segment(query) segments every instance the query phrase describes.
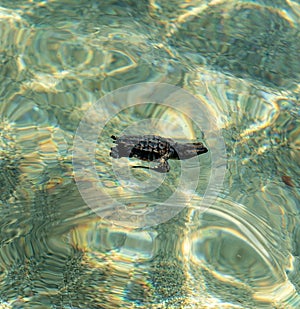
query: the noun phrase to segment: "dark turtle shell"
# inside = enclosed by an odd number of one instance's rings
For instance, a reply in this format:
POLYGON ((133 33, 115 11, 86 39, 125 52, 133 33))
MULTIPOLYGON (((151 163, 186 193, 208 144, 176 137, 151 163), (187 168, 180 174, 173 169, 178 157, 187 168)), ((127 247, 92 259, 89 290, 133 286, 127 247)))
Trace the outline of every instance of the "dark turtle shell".
POLYGON ((116 145, 115 147, 111 148, 111 153, 110 155, 114 158, 128 157, 130 158, 134 157, 144 161, 157 161, 163 157, 167 156, 171 153, 171 149, 170 140, 153 135, 148 135, 144 136, 121 136, 120 138, 112 137, 115 141, 116 145))

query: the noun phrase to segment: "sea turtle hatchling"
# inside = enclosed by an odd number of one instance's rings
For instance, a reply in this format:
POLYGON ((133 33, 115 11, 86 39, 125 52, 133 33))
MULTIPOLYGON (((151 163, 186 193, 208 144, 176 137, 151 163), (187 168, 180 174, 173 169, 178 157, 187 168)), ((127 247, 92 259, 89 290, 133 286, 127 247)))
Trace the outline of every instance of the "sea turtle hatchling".
POLYGON ((129 158, 137 158, 143 161, 159 162, 159 163, 156 167, 138 166, 133 166, 133 168, 141 168, 150 169, 162 173, 170 172, 170 167, 167 161, 169 159, 181 160, 188 159, 205 153, 209 150, 200 142, 178 143, 171 139, 153 135, 146 135, 142 136, 134 135, 125 135, 118 137, 112 135, 111 137, 116 145, 111 148, 110 156, 114 158, 128 157, 129 158))

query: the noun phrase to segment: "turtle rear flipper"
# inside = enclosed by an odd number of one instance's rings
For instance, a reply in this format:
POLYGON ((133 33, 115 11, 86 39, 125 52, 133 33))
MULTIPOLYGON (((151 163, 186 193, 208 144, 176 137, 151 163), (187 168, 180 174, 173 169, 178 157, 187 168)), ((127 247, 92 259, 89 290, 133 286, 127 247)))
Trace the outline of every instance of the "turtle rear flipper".
POLYGON ((113 158, 118 159, 116 158, 120 158, 118 149, 116 148, 118 147, 115 147, 111 148, 110 156, 113 158))

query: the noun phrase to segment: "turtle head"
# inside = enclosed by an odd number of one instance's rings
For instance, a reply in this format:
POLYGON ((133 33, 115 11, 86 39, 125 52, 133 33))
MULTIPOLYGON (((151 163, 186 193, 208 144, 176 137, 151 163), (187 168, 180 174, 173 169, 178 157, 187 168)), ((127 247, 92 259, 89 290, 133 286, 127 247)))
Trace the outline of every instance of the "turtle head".
POLYGON ((174 145, 172 147, 173 152, 170 158, 173 159, 179 159, 177 160, 188 159, 205 153, 209 151, 208 150, 203 144, 202 142, 197 142, 193 143, 187 143, 181 144, 177 143, 174 145))

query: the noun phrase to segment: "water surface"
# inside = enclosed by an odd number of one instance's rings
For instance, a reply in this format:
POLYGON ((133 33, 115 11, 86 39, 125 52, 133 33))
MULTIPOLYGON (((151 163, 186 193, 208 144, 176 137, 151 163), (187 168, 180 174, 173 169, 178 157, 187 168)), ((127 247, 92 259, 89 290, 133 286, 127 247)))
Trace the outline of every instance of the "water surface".
MULTIPOLYGON (((0 6, 0 213, 0 308, 300 308, 299 256, 299 149, 300 143, 299 106, 300 46, 299 29, 300 7, 297 1, 129 1, 1 1, 0 6), (117 213, 124 226, 113 224, 110 215, 117 215, 110 207, 102 219, 83 199, 74 178, 73 160, 74 138, 80 122, 99 99, 122 87, 143 82, 159 82, 180 87, 198 99, 199 110, 205 109, 214 121, 209 132, 205 123, 197 123, 177 110, 156 103, 119 110, 119 104, 103 105, 90 121, 108 120, 97 141, 95 152, 95 167, 98 180, 88 178, 84 181, 92 187, 100 185, 109 196, 126 206, 126 212, 117 213), (112 134, 128 133, 168 135, 179 140, 199 139, 210 143, 211 152, 194 162, 170 162, 171 172, 164 176, 145 170, 130 170, 131 160, 112 161, 109 155, 112 134), (191 173, 198 167, 200 171, 195 192, 185 183, 177 201, 170 206, 179 208, 169 219, 156 224, 156 220, 171 213, 168 207, 147 226, 139 226, 141 215, 154 210, 157 203, 168 199, 180 184, 181 168, 191 173), (212 137, 216 128, 225 145, 226 167, 211 158, 218 151, 212 137), (213 162, 218 169, 225 168, 224 182, 219 186, 213 171, 213 162), (209 182, 214 190, 214 200, 208 203, 204 198, 209 182), (155 190, 143 192, 154 184, 159 184, 155 190), (106 118, 112 110, 117 111, 113 117, 106 118)), ((80 153, 82 167, 90 169, 90 162, 80 153)), ((188 101, 177 106, 188 112, 188 101)), ((94 200, 100 209, 105 201, 94 200)), ((197 108, 194 104, 193 113, 198 120, 197 108)), ((127 101, 136 99, 127 94, 127 101)))

